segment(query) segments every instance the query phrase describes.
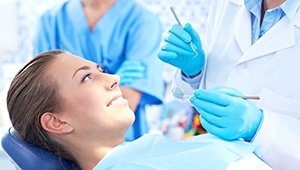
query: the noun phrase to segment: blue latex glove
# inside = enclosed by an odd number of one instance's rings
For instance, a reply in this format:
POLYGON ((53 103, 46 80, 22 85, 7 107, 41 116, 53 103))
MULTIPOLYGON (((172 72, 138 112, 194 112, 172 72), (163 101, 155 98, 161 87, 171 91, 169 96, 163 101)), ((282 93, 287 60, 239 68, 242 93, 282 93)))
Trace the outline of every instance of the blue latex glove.
POLYGON ((146 77, 145 76, 145 72, 146 68, 145 67, 142 63, 141 61, 133 60, 127 60, 123 62, 116 73, 117 74, 119 75, 121 79, 120 80, 120 85, 126 85, 131 84, 134 80, 142 78, 146 77))
POLYGON ((233 97, 239 95, 244 95, 238 91, 232 88, 224 87, 217 87, 207 90, 203 90, 199 89, 194 92, 194 97, 190 98, 190 102, 195 106, 196 110, 200 113, 201 117, 201 122, 203 126, 208 132, 221 138, 227 140, 232 140, 242 138, 247 141, 251 141, 255 134, 259 126, 262 119, 262 111, 254 105, 252 101, 245 99, 233 97))
POLYGON ((199 36, 189 23, 182 28, 177 24, 173 25, 171 29, 168 31, 168 35, 164 38, 165 44, 161 48, 158 54, 159 59, 163 61, 181 69, 184 74, 190 76, 198 74, 202 69, 204 65, 205 59, 204 52, 202 48, 202 44, 199 36), (195 58, 195 53, 189 44, 189 42, 192 42, 194 48, 198 54, 195 58))

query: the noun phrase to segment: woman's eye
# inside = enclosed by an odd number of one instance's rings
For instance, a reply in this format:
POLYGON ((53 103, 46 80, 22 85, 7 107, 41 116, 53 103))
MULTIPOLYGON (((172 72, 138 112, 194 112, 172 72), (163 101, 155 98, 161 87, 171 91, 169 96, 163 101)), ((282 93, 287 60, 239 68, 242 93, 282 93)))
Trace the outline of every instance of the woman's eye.
POLYGON ((82 82, 85 82, 91 79, 91 73, 90 73, 86 75, 85 75, 82 80, 82 82))
POLYGON ((98 68, 99 72, 103 73, 107 73, 107 68, 104 66, 99 66, 98 68))

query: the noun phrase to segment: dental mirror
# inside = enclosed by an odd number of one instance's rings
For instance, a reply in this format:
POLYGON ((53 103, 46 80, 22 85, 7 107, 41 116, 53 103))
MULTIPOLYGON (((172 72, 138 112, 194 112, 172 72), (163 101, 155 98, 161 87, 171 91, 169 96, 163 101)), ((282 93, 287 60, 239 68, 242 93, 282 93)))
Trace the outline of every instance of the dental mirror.
POLYGON ((174 97, 176 97, 178 99, 185 100, 183 99, 191 97, 194 95, 188 95, 184 94, 184 93, 180 88, 176 87, 172 89, 172 93, 174 97))

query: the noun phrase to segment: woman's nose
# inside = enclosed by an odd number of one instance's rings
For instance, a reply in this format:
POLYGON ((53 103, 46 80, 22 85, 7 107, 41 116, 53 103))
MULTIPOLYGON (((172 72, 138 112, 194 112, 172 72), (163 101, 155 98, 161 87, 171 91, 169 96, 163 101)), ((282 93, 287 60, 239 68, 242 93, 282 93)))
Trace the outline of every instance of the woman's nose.
POLYGON ((116 88, 116 86, 117 88, 120 82, 120 76, 115 74, 116 75, 109 75, 109 78, 110 80, 107 86, 108 90, 112 90, 116 88))

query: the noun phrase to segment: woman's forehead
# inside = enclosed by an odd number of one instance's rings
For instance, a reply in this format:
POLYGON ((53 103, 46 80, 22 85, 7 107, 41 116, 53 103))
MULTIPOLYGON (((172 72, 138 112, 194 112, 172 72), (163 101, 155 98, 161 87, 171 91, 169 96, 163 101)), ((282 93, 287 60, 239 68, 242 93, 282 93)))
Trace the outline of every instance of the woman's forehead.
POLYGON ((76 62, 78 62, 78 61, 75 56, 71 55, 73 54, 64 53, 62 54, 58 54, 55 58, 55 59, 51 61, 51 62, 48 66, 46 70, 47 74, 54 75, 57 77, 66 73, 67 73, 72 70, 72 67, 74 67, 76 62))
POLYGON ((74 55, 70 53, 62 53, 64 54, 59 54, 52 64, 52 68, 53 67, 56 69, 61 68, 68 69, 79 67, 83 64, 88 64, 86 63, 90 62, 80 57, 74 55))
POLYGON ((59 54, 56 58, 50 65, 50 66, 47 71, 49 73, 53 75, 55 75, 56 78, 68 78, 66 79, 72 78, 77 69, 80 68, 84 66, 87 66, 96 65, 96 64, 81 57, 76 56, 70 53, 62 53, 64 54, 59 54))

